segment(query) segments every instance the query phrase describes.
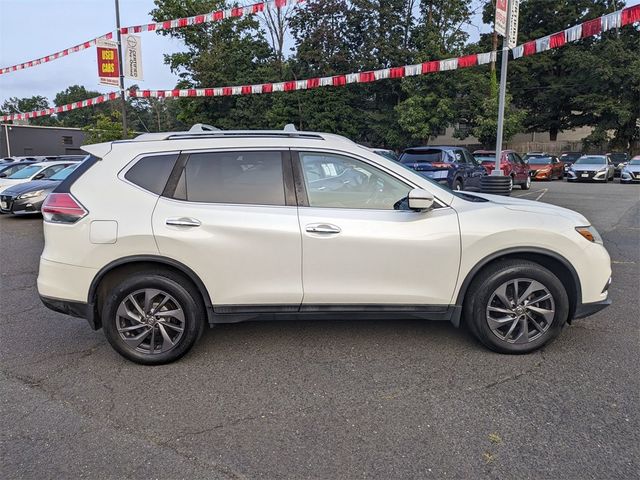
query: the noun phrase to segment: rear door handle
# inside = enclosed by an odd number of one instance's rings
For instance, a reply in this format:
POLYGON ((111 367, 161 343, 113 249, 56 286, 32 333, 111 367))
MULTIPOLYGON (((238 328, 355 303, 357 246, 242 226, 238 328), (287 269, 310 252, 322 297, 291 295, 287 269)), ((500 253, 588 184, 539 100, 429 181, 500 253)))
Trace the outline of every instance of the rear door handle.
POLYGON ((341 229, 337 226, 329 224, 323 224, 317 223, 319 224, 310 224, 306 226, 306 232, 312 233, 327 234, 337 234, 341 232, 341 229))
POLYGON ((202 224, 200 221, 194 218, 186 217, 166 218, 166 225, 172 226, 191 227, 198 227, 202 224))

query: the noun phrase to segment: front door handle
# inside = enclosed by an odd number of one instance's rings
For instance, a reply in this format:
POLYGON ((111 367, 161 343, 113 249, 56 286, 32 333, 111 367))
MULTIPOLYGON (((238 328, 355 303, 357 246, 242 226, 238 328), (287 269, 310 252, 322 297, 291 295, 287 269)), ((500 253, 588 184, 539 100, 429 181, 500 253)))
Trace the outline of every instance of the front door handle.
POLYGON ((312 233, 325 234, 337 234, 341 232, 341 229, 337 226, 329 224, 323 224, 320 223, 316 224, 310 224, 306 226, 306 232, 312 233))
POLYGON ((166 218, 166 225, 172 226, 189 227, 198 227, 202 224, 200 221, 194 218, 186 217, 177 217, 173 218, 166 218))

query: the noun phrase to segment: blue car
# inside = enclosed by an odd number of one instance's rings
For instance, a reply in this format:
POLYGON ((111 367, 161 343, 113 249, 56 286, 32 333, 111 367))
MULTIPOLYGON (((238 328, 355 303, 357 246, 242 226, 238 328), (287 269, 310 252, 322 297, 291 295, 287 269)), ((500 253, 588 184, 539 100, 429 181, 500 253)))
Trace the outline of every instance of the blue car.
POLYGON ((486 176, 487 171, 473 156, 467 149, 459 147, 443 146, 430 146, 428 147, 414 147, 406 149, 400 157, 399 161, 406 166, 415 170, 420 174, 454 190, 480 190, 481 177, 486 176))

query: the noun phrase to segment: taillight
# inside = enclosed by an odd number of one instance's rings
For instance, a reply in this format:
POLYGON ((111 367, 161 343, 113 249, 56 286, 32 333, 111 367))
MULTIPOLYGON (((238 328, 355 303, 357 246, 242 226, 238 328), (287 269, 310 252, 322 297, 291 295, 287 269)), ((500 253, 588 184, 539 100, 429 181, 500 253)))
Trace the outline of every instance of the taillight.
POLYGON ((62 223, 73 224, 87 215, 88 211, 69 193, 51 193, 46 198, 41 210, 45 221, 55 223, 62 223))

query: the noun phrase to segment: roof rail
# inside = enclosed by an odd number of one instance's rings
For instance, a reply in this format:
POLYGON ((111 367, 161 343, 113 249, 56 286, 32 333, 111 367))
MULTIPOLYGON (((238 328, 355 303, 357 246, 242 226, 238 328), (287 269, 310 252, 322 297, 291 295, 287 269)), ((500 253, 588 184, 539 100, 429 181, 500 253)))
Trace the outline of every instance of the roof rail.
POLYGON ((222 131, 192 132, 180 132, 168 133, 164 140, 175 139, 204 138, 220 138, 241 137, 246 138, 257 137, 264 138, 268 137, 275 138, 281 137, 298 138, 315 139, 324 140, 323 136, 319 134, 313 133, 293 131, 272 131, 268 130, 244 131, 222 131))
POLYGON ((189 130, 189 132, 203 132, 220 131, 221 129, 215 127, 207 124, 197 123, 192 126, 189 130))

